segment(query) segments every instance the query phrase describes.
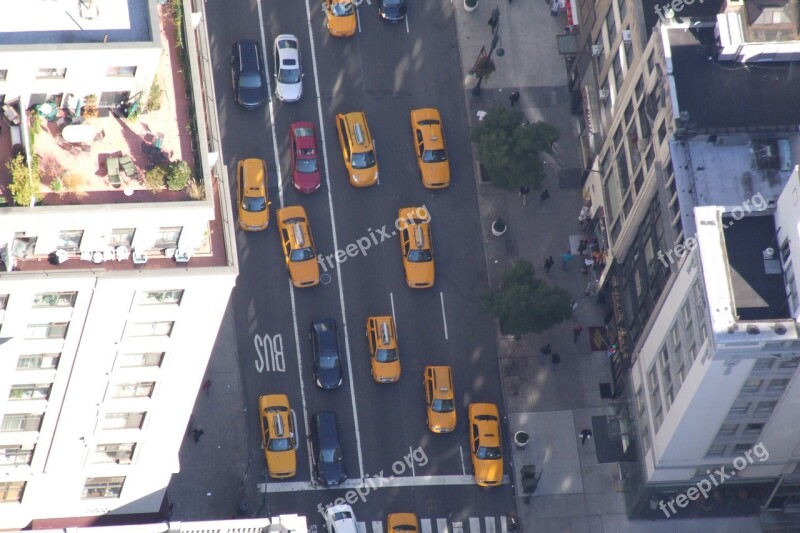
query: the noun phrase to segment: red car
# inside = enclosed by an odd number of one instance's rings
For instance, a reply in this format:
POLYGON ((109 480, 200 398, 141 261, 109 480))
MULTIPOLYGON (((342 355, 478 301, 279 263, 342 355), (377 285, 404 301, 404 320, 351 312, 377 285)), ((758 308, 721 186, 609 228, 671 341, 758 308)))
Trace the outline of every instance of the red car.
POLYGON ((291 124, 290 129, 291 155, 291 168, 293 185, 300 193, 311 193, 317 190, 321 184, 315 128, 311 122, 296 122, 291 124))

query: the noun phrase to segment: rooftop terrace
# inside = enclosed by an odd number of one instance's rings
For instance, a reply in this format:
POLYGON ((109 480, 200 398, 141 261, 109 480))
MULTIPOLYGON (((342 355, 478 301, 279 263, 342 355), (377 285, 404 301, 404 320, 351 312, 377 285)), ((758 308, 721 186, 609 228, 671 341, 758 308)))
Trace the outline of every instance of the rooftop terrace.
POLYGON ((110 42, 140 42, 152 40, 148 0, 0 0, 0 13, 4 13, 0 20, 0 45, 72 44, 110 42))

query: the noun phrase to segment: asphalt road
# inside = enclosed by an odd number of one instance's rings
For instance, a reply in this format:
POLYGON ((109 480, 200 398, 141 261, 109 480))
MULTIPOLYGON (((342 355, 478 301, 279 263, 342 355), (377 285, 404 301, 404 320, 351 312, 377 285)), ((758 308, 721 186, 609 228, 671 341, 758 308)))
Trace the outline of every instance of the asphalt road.
POLYGON ((510 486, 485 490, 470 484, 438 487, 436 479, 414 482, 414 476, 471 476, 466 419, 467 404, 480 400, 503 405, 491 322, 479 310, 480 295, 486 290, 486 275, 453 15, 454 4, 410 2, 408 23, 386 24, 378 18, 375 4, 358 7, 360 32, 352 38, 336 39, 328 35, 318 3, 310 4, 310 22, 303 2, 254 3, 237 0, 206 3, 219 116, 233 196, 236 161, 250 156, 266 159, 270 171, 271 227, 261 233, 236 232, 241 267, 233 305, 248 408, 253 414, 248 436, 255 465, 263 465, 257 414, 257 396, 269 393, 288 394, 299 425, 298 475, 289 482, 271 481, 263 513, 297 512, 318 517, 316 507, 344 494, 345 490, 287 492, 288 488, 311 479, 305 428, 310 415, 322 409, 334 410, 339 417, 350 480, 391 472, 392 466, 418 448, 429 461, 414 461, 397 477, 412 478, 411 486, 390 487, 375 492, 353 507, 360 521, 384 520, 387 512, 416 511, 422 519, 474 511, 473 516, 501 516, 514 510, 510 486), (286 275, 274 218, 275 208, 296 204, 306 207, 319 254, 326 256, 384 227, 391 233, 399 207, 426 205, 431 215, 437 281, 433 289, 411 290, 405 284, 397 235, 329 270, 319 287, 293 290, 286 275), (273 98, 272 103, 256 111, 244 111, 233 102, 229 59, 233 42, 244 37, 262 42, 273 82, 272 38, 281 33, 294 33, 300 40, 305 75, 303 100, 289 104, 273 98), (442 114, 451 164, 452 186, 434 194, 421 186, 412 143, 409 113, 414 107, 437 107, 442 114), (377 145, 380 185, 365 189, 350 187, 334 127, 335 113, 364 110, 377 145), (323 187, 313 195, 301 195, 292 188, 289 173, 288 125, 301 119, 315 122, 325 156, 323 187), (308 329, 311 319, 331 315, 338 321, 345 366, 345 384, 335 391, 321 391, 313 384, 308 329), (433 363, 453 366, 459 418, 457 431, 449 435, 431 435, 425 423, 422 369, 433 363), (403 375, 399 383, 378 385, 371 380, 364 328, 367 316, 392 313, 396 318, 403 375))

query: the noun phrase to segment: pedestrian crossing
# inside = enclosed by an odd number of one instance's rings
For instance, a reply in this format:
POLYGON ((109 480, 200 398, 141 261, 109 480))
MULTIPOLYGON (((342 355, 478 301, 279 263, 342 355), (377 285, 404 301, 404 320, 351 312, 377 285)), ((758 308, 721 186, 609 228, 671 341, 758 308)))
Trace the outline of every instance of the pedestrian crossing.
MULTIPOLYGON (((446 518, 432 518, 434 519, 422 518, 419 519, 421 533, 510 533, 515 530, 509 528, 509 523, 506 516, 498 517, 473 517, 460 521, 454 521, 451 527, 446 518)), ((371 522, 357 522, 358 533, 385 533, 385 526, 383 521, 373 521, 371 522)))

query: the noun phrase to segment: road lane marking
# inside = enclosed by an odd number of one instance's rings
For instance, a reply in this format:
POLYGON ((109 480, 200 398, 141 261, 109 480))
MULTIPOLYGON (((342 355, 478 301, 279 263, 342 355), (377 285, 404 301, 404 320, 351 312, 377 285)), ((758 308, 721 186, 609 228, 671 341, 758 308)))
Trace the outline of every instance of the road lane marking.
MULTIPOLYGON (((371 490, 379 490, 387 488, 429 486, 452 486, 475 485, 474 477, 463 475, 441 475, 437 476, 393 477, 381 479, 378 487, 371 490)), ((363 481, 359 479, 352 479, 334 487, 326 487, 302 481, 287 482, 271 480, 267 485, 267 493, 275 493, 309 491, 314 490, 326 491, 344 489, 354 489, 364 486, 363 481)), ((506 485, 510 483, 509 475, 504 475, 501 484, 506 485)))
POLYGON ((393 293, 390 292, 390 296, 391 312, 393 321, 395 325, 395 334, 398 340, 399 340, 399 333, 398 335, 397 331, 399 328, 397 324, 397 322, 393 298, 393 293))
POLYGON ((485 523, 485 528, 487 533, 496 533, 496 526, 495 517, 484 517, 485 523))
POLYGON ((446 340, 449 340, 448 333, 447 322, 444 303, 443 292, 440 292, 440 298, 442 314, 443 319, 444 331, 444 335, 446 340))
POLYGON ((409 22, 409 17, 407 13, 406 12, 405 21, 406 30, 407 34, 410 33, 409 22))
POLYGON ((357 21, 358 31, 360 34, 362 30, 361 29, 360 16, 359 11, 360 10, 356 9, 357 21))
MULTIPOLYGON (((317 98, 316 98, 320 136, 325 174, 328 201, 334 250, 339 250, 332 196, 329 167, 325 137, 325 130, 321 105, 320 88, 315 49, 314 39, 309 0, 305 0, 309 41, 311 50, 313 75, 317 98)), ((361 445, 360 433, 356 402, 352 368, 346 310, 343 294, 342 269, 336 268, 338 294, 342 319, 342 330, 344 334, 345 351, 349 381, 349 385, 354 422, 355 435, 359 467, 359 479, 364 476, 363 456, 361 445)))
MULTIPOLYGON (((413 478, 415 475, 415 470, 414 465, 415 461, 411 460, 413 461, 410 461, 410 465, 413 478)), ((409 447, 409 452, 410 452, 408 456, 410 458, 414 456, 414 448, 410 446, 409 447)))
POLYGON ((469 520, 470 528, 470 532, 476 531, 475 532, 481 531, 480 528, 480 519, 475 517, 470 517, 469 520))
POLYGON ((431 519, 427 519, 423 518, 424 519, 420 519, 420 524, 422 533, 432 533, 431 523, 431 519))
POLYGON ((448 528, 448 524, 446 519, 441 518, 437 518, 436 520, 438 532, 445 532, 449 531, 448 528))
POLYGON ((501 516, 500 519, 501 533, 508 533, 508 529, 506 516, 501 516))
POLYGON ((461 446, 459 446, 459 451, 461 460, 462 470, 463 475, 466 475, 466 471, 463 452, 463 447, 461 446))
MULTIPOLYGON (((304 388, 301 352, 299 341, 299 335, 294 288, 287 275, 287 283, 289 291, 298 367, 298 373, 305 434, 308 438, 310 428, 304 388)), ((264 58, 267 71, 265 75, 268 92, 268 106, 273 148, 273 155, 277 177, 279 204, 282 209, 284 205, 283 186, 279 161, 277 139, 275 125, 273 99, 269 73, 268 54, 265 53, 264 58)), ((257 1, 262 46, 262 50, 266 52, 266 34, 261 3, 257 1)), ((309 472, 313 471, 312 453, 307 445, 309 466, 309 472)))

